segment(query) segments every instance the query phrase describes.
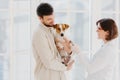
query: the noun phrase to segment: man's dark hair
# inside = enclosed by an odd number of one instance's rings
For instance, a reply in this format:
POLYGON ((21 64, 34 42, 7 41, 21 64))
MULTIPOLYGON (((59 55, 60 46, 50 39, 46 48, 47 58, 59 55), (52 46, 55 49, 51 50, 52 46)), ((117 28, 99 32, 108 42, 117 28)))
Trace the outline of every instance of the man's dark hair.
POLYGON ((53 12, 53 8, 50 4, 46 3, 41 3, 37 8, 37 15, 41 17, 42 17, 46 15, 51 15, 53 12))

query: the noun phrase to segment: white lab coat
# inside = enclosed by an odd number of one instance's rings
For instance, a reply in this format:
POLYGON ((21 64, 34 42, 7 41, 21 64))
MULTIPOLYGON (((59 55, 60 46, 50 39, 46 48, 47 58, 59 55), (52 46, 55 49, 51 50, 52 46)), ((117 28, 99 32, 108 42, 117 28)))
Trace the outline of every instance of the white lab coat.
POLYGON ((65 65, 60 62, 62 61, 58 58, 60 58, 58 54, 58 51, 56 47, 54 42, 54 38, 50 30, 50 28, 48 28, 42 24, 40 26, 33 35, 32 45, 33 47, 33 52, 35 59, 36 63, 35 72, 35 80, 66 80, 65 73, 63 73, 67 70, 65 65))
POLYGON ((115 71, 115 67, 117 58, 117 45, 116 45, 114 40, 110 41, 102 46, 96 53, 92 58, 88 59, 85 58, 83 53, 82 55, 81 53, 79 54, 80 56, 79 60, 80 64, 84 64, 82 65, 87 69, 88 75, 86 79, 87 80, 114 80, 113 78, 115 77, 113 76, 115 71))

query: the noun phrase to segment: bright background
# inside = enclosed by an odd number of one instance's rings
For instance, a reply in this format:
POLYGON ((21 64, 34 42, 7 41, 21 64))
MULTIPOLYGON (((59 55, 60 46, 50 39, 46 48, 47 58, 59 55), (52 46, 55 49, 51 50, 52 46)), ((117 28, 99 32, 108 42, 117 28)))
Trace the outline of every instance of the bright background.
MULTIPOLYGON (((47 2, 51 4, 54 8, 55 14, 55 22, 58 23, 66 23, 70 25, 70 28, 67 34, 68 34, 69 38, 72 39, 75 43, 79 44, 84 53, 90 55, 96 51, 99 47, 101 42, 97 40, 96 29, 96 21, 102 18, 113 18, 116 22, 118 26, 119 29, 120 27, 120 0, 0 0, 0 80, 34 80, 33 74, 34 70, 34 64, 35 64, 32 53, 31 44, 32 35, 34 30, 38 25, 39 23, 38 19, 36 15, 36 9, 37 5, 41 2, 47 2)), ((84 69, 77 61, 78 57, 76 57, 76 62, 74 67, 69 76, 74 80, 84 80, 85 76, 84 69), (71 75, 74 74, 76 75, 71 75)), ((117 80, 120 80, 119 76, 120 74, 120 54, 119 52, 118 59, 118 65, 116 69, 117 71, 117 80)), ((117 40, 119 51, 120 49, 120 39, 117 40)))

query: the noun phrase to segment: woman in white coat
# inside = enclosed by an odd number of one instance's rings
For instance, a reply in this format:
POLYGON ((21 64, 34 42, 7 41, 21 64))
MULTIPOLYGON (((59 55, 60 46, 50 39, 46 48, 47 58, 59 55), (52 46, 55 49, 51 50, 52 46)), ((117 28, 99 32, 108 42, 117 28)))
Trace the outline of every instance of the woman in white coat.
MULTIPOLYGON (((85 67, 88 73, 88 74, 85 80, 115 80, 114 78, 115 74, 114 74, 116 66, 118 50, 117 49, 116 39, 118 36, 118 30, 116 24, 114 20, 109 18, 103 18, 105 19, 101 19, 96 22, 97 27, 98 26, 97 30, 98 38, 102 40, 104 44, 101 47, 89 60, 87 56, 86 58, 86 55, 81 52, 80 52, 79 48, 80 47, 75 44, 76 45, 72 46, 72 55, 74 55, 74 53, 80 53, 78 54, 79 56, 79 60, 78 62, 85 67)), ((66 46, 70 47, 69 40, 65 39, 67 41, 65 42, 60 42, 65 46, 66 46)), ((60 50, 59 47, 58 48, 57 46, 58 50, 60 50)))
POLYGON ((83 64, 86 69, 87 69, 88 75, 86 80, 114 80, 113 78, 114 72, 117 56, 117 45, 115 43, 115 38, 119 37, 118 36, 118 31, 115 21, 113 19, 105 18, 103 19, 101 19, 96 23, 98 27, 97 30, 98 38, 103 40, 104 44, 101 47, 92 58, 88 59, 90 60, 85 59, 84 55, 82 53, 78 54, 80 55, 80 59, 79 60, 80 64, 83 64))

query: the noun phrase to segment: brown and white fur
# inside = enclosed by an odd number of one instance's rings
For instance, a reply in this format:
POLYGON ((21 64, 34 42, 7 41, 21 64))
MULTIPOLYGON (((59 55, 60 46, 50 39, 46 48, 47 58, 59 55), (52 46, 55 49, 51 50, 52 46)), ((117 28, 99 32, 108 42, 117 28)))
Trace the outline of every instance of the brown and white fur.
MULTIPOLYGON (((65 24, 56 24, 52 27, 54 28, 54 32, 55 36, 54 34, 55 38, 55 39, 59 39, 60 41, 64 41, 63 37, 65 36, 65 32, 69 27, 69 25, 65 24)), ((56 45, 59 46, 60 49, 63 49, 59 52, 62 60, 62 63, 66 65, 69 63, 71 56, 64 50, 64 46, 59 42, 56 40, 54 41, 56 41, 56 45)))

